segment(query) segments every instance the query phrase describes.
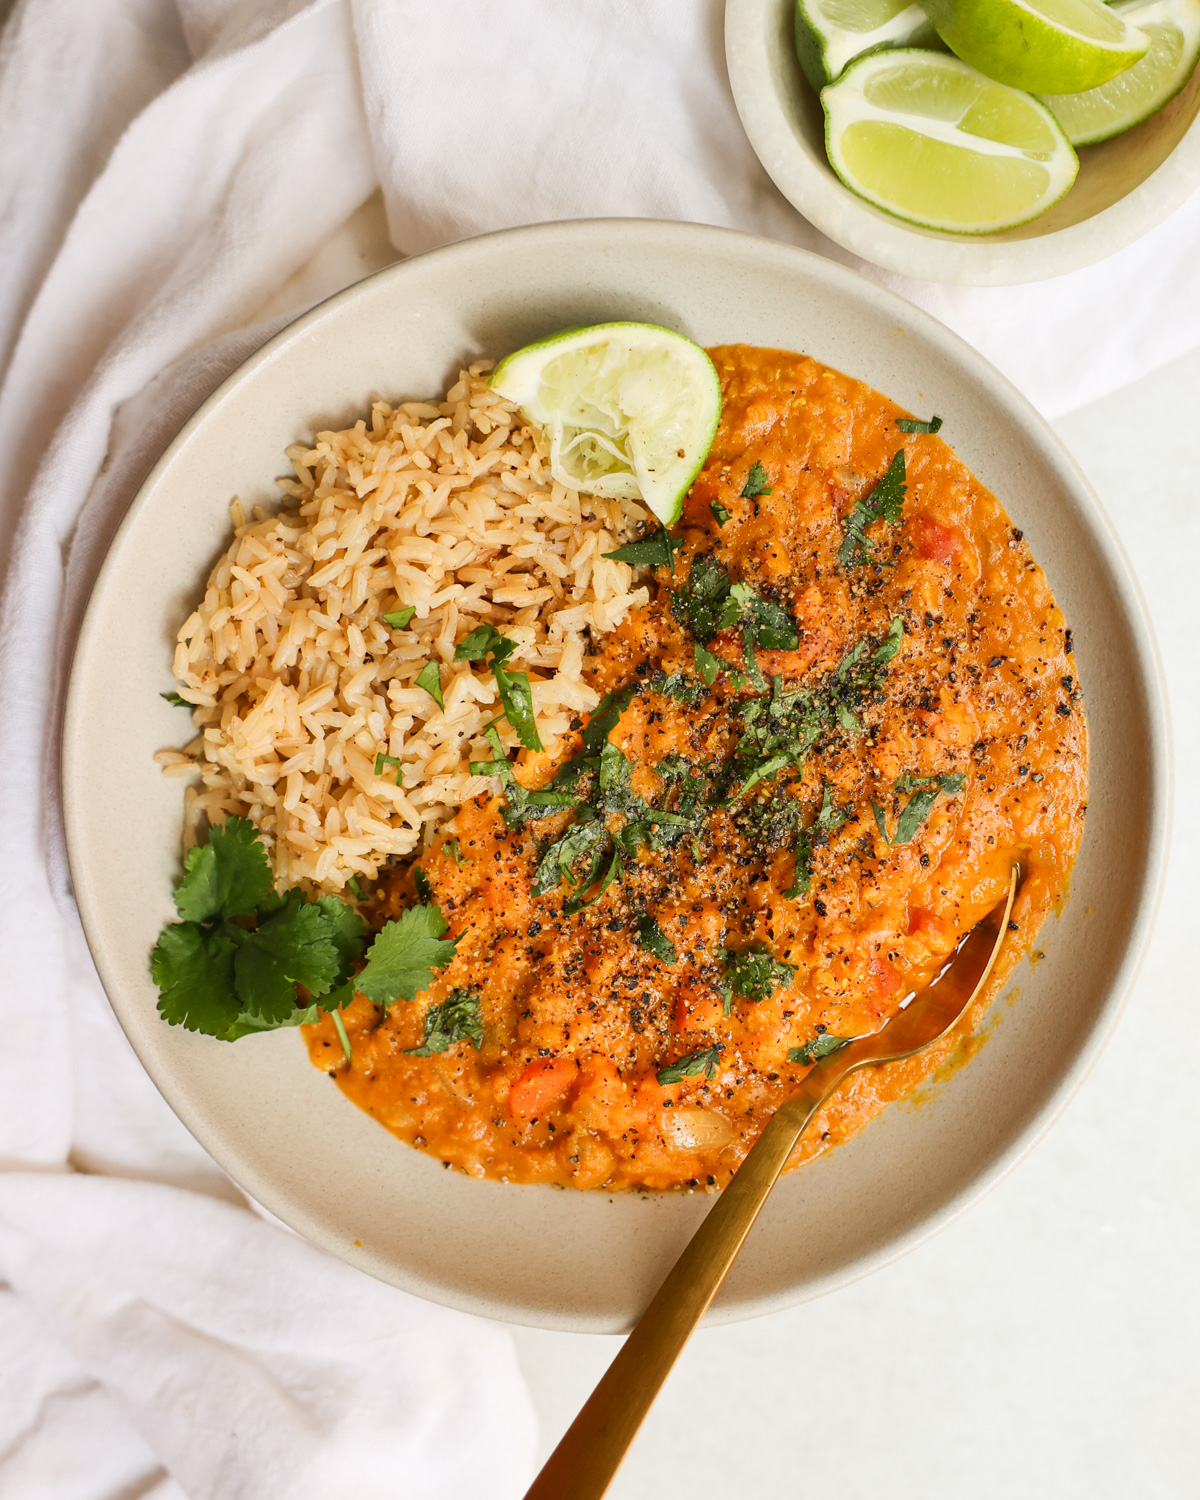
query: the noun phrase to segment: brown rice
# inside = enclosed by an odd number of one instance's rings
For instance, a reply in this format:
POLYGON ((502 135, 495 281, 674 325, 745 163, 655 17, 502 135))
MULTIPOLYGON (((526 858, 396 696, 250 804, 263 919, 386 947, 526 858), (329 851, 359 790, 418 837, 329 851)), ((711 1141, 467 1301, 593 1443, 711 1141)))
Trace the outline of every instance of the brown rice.
MULTIPOLYGON (((470 365, 440 403, 373 404, 370 419, 287 450, 296 478, 277 481, 289 499, 277 515, 233 502, 234 541, 208 580, 203 600, 179 631, 173 667, 181 696, 193 705, 197 736, 184 751, 162 751, 157 758, 167 775, 200 777, 186 792, 185 844, 194 843, 201 821, 240 813, 261 828, 281 884, 312 882, 338 890, 355 874, 371 878, 388 858, 409 854, 452 821, 460 804, 497 783, 469 774, 469 761, 492 756, 482 730, 501 711, 493 677, 483 663, 455 662, 454 648, 476 625, 488 621, 519 644, 508 666, 528 672, 540 736, 554 756, 574 716, 595 706, 597 695, 581 675, 588 637, 609 631, 648 596, 626 565, 602 558, 638 530, 645 514, 638 502, 599 500, 551 482, 543 437, 487 386, 482 362, 470 365), (414 681, 430 659, 440 662, 445 711, 414 681), (381 616, 411 605, 416 611, 409 628, 392 630, 381 616)), ((506 747, 518 743, 506 720, 497 726, 506 747)))

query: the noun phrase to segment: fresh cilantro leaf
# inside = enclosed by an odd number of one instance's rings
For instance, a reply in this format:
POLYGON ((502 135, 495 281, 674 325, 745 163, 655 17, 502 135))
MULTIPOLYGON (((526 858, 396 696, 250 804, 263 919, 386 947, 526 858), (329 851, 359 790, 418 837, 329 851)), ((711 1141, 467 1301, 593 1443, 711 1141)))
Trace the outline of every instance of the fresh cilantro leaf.
POLYGON ((429 903, 407 908, 397 920, 388 922, 375 938, 367 954, 367 962, 354 980, 355 988, 375 1003, 386 1008, 399 999, 411 1001, 432 983, 434 969, 445 967, 454 957, 458 940, 442 938, 447 925, 437 904, 429 903))
POLYGON ((719 1065, 720 1055, 725 1046, 719 1043, 707 1049, 698 1049, 672 1064, 665 1066, 657 1072, 657 1080, 663 1086, 675 1084, 687 1078, 699 1077, 702 1073, 711 1082, 719 1065))
POLYGON ((525 748, 535 751, 542 751, 544 747, 537 730, 528 675, 524 673, 509 673, 501 664, 499 658, 492 657, 492 668, 498 691, 506 715, 520 742, 525 748))
POLYGON ((713 686, 722 669, 723 664, 720 659, 711 653, 697 642, 694 647, 694 663, 700 676, 707 687, 713 686))
POLYGON ((486 659, 490 656, 495 660, 503 662, 514 652, 518 644, 510 638, 503 636, 491 625, 484 623, 472 630, 455 649, 455 660, 473 661, 486 659))
POLYGON ((415 680, 415 686, 424 689, 444 712, 445 704, 441 685, 440 664, 436 659, 430 659, 415 680))
POLYGON ((161 697, 173 706, 189 708, 190 709, 196 706, 183 697, 176 691, 159 693, 161 697))
POLYGON ((397 611, 383 614, 382 618, 389 627, 396 630, 404 629, 409 625, 416 612, 416 606, 406 606, 397 611))
POLYGON ((787 1057, 789 1062, 809 1065, 839 1050, 848 1044, 851 1038, 843 1038, 826 1034, 822 1034, 802 1045, 789 1050, 787 1057))
POLYGON ((366 938, 366 925, 362 917, 354 908, 333 895, 319 895, 312 903, 323 915, 327 924, 328 934, 337 952, 339 963, 339 980, 347 977, 364 950, 366 938))
MULTIPOLYGON (((219 1039, 232 1042, 248 1035, 312 1024, 319 1020, 321 1011, 326 1007, 313 1004, 307 1007, 297 1008, 284 1021, 265 1021, 242 1011, 230 1027, 219 1035, 219 1039)), ((354 997, 352 991, 346 996, 345 1003, 354 997)), ((335 1025, 340 1018, 335 1010, 335 1025)))
POLYGON ((625 545, 613 552, 601 555, 606 559, 620 561, 632 566, 647 566, 673 568, 674 552, 683 545, 685 539, 672 537, 665 528, 661 528, 650 536, 625 545))
POLYGON ((214 825, 210 831, 208 844, 194 847, 185 857, 185 875, 175 893, 176 909, 185 921, 203 922, 251 914, 273 892, 273 879, 266 851, 252 823, 242 817, 228 817, 223 825, 214 825))
POLYGON ((665 964, 675 964, 678 959, 678 953, 675 945, 663 931, 656 920, 648 914, 643 914, 638 920, 636 926, 636 934, 639 945, 665 964))
POLYGON ((444 841, 443 849, 453 860, 460 869, 468 866, 472 863, 462 852, 457 836, 453 836, 444 841))
POLYGON ((723 527, 727 523, 730 518, 730 512, 719 500, 715 499, 709 503, 709 508, 719 527, 723 527))
POLYGON ((763 945, 757 944, 742 953, 727 952, 723 955, 725 963, 724 977, 718 988, 724 999, 724 1010, 726 1015, 730 1014, 733 998, 738 995, 754 1003, 760 1003, 791 983, 796 971, 795 967, 776 960, 763 945))
POLYGON ((768 685, 758 665, 754 645, 754 630, 748 621, 743 627, 743 653, 746 676, 751 687, 757 692, 767 692, 768 685))
POLYGON ((407 1049, 408 1055, 425 1056, 443 1053, 461 1041, 470 1041, 478 1052, 483 1042, 483 1032, 480 997, 476 990, 454 989, 447 999, 429 1008, 424 1019, 424 1043, 417 1048, 407 1049))
POLYGON ((331 921, 318 904, 306 902, 301 891, 294 888, 286 893, 278 909, 241 937, 234 963, 235 982, 240 1009, 259 1019, 279 1024, 287 1019, 297 1007, 296 984, 302 985, 314 999, 326 993, 339 978, 342 964, 331 921))
POLYGON ((186 1029, 223 1037, 236 1022, 241 1009, 234 987, 234 958, 238 943, 222 931, 207 931, 197 922, 187 921, 165 926, 151 955, 151 973, 160 993, 157 1010, 169 1024, 182 1024, 186 1029))
POLYGON ((767 482, 768 478, 765 470, 760 462, 756 460, 752 464, 745 483, 740 493, 742 498, 755 498, 761 495, 772 493, 772 486, 767 482))
POLYGON ((926 820, 940 794, 956 795, 964 789, 967 779, 960 773, 948 773, 926 777, 909 772, 902 775, 896 782, 895 791, 899 794, 912 793, 899 815, 894 837, 888 837, 883 809, 871 802, 877 826, 883 838, 894 847, 909 843, 926 820))
POLYGON ((608 739, 631 702, 636 688, 631 685, 623 689, 605 695, 592 713, 582 735, 582 751, 588 754, 595 754, 608 739))
POLYGON ((892 524, 901 518, 906 491, 905 451, 900 447, 893 457, 886 472, 866 498, 857 502, 846 519, 844 536, 837 559, 840 566, 847 567, 869 562, 876 557, 876 546, 866 537, 866 528, 879 520, 892 524))
POLYGON ((588 898, 585 894, 593 882, 592 878, 580 884, 578 894, 564 903, 564 914, 570 915, 599 901, 611 884, 624 873, 624 857, 621 845, 617 844, 613 851, 609 865, 594 894, 588 898))
POLYGON ((402 770, 402 761, 398 758, 379 752, 376 757, 374 768, 374 774, 381 777, 384 773, 384 768, 389 765, 393 767, 395 771, 396 786, 401 786, 402 770))
POLYGON ((743 582, 732 586, 731 595, 738 602, 744 627, 751 630, 756 644, 766 649, 794 650, 799 642, 799 637, 788 611, 778 603, 764 598, 743 582))
POLYGON ((909 434, 935 434, 939 432, 943 424, 943 418, 935 415, 930 421, 903 418, 897 419, 896 426, 902 431, 909 434))

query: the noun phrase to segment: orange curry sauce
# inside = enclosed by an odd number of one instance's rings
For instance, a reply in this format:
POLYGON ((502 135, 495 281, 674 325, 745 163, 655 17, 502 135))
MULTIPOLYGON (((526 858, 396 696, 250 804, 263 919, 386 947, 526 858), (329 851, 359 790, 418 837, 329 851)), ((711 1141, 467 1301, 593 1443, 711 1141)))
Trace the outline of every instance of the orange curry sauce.
MULTIPOLYGON (((459 948, 420 999, 383 1012, 359 995, 344 1014, 354 1058, 348 1066, 330 1020, 305 1029, 312 1059, 353 1101, 404 1140, 473 1175, 598 1189, 722 1186, 737 1168, 770 1115, 808 1071, 788 1054, 818 1040, 871 1033, 940 968, 960 937, 1001 897, 1014 858, 1024 871, 1008 945, 973 1025, 1064 892, 1086 813, 1086 725, 1065 622, 1020 532, 940 437, 898 429, 899 407, 863 384, 798 354, 732 345, 711 351, 723 385, 724 411, 711 455, 685 501, 673 571, 645 572, 652 600, 598 645, 586 666, 599 692, 636 687, 610 738, 630 763, 630 791, 661 810, 678 804, 679 784, 654 769, 684 764, 727 801, 665 847, 642 847, 597 900, 569 912, 570 884, 534 894, 538 861, 576 816, 564 811, 509 829, 502 795, 478 798, 457 815, 460 866, 441 840, 419 860, 459 948), (805 688, 819 698, 859 642, 866 661, 902 619, 901 644, 845 720, 827 726, 805 758, 737 796, 747 705, 755 699, 739 626, 707 641, 725 669, 707 689, 671 591, 685 589, 696 559, 708 557, 792 616, 798 648, 756 650, 757 666, 778 695, 805 688), (480 997, 485 1041, 417 1058, 427 1008, 464 988, 480 997), (903 446, 908 483, 901 519, 868 525, 869 550, 839 564, 854 503, 867 498, 903 446), (729 956, 762 948, 793 971, 789 980, 758 1001, 728 990, 729 956), (913 794, 907 778, 951 777, 908 842, 898 842, 898 819, 913 794), (707 1051, 711 1067, 665 1085, 656 1076, 672 1063, 707 1051), (667 963, 638 940, 648 915, 676 951, 667 963), (796 891, 798 835, 808 831, 808 894, 796 891), (660 690, 674 678, 690 702, 660 690)), ((947 1059, 951 1040, 915 1059, 857 1074, 832 1099, 796 1150, 795 1163, 847 1138, 947 1059)), ((417 899, 411 867, 381 879, 367 914, 377 926, 417 899)), ((541 755, 515 762, 525 786, 543 788, 557 767, 541 755)), ((618 831, 628 818, 602 815, 618 831)))

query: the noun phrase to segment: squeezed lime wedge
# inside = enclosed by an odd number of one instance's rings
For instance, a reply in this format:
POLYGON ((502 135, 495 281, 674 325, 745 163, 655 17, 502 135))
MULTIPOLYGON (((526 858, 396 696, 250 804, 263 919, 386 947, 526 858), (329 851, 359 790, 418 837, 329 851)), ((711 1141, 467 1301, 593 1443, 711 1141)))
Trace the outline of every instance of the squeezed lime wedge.
POLYGON ((826 149, 831 164, 846 186, 879 208, 922 227, 965 234, 990 233, 1025 223, 1046 211, 1072 187, 1078 167, 1077 157, 1051 112, 1031 96, 994 82, 951 55, 911 49, 873 53, 850 65, 838 81, 821 92, 826 117, 826 149))
POLYGON ((664 327, 632 322, 617 322, 565 330, 510 354, 495 370, 488 383, 549 435, 552 477, 569 488, 608 498, 641 499, 666 527, 679 520, 683 499, 710 451, 721 410, 720 380, 710 358, 697 343, 664 327))
POLYGON ((883 47, 938 46, 938 38, 922 7, 911 0, 795 0, 794 33, 797 56, 810 83, 816 91, 835 80, 855 58, 883 47))
POLYGON ((1084 92, 1041 95, 1074 147, 1102 142, 1141 123, 1177 95, 1191 76, 1200 57, 1200 0, 1131 0, 1112 9, 1150 39, 1150 49, 1140 60, 1105 83, 1084 92))
POLYGON ((937 32, 957 56, 997 82, 1033 92, 1059 94, 1095 88, 1137 62, 1149 49, 1149 39, 1102 0, 925 0, 925 7, 937 32))

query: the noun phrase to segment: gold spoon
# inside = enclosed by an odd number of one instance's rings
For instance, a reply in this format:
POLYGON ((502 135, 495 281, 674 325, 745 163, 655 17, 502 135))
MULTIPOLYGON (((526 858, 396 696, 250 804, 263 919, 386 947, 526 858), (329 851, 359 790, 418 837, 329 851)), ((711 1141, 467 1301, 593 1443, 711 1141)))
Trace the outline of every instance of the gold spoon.
POLYGON ((601 1500, 675 1361, 721 1285, 795 1145, 819 1108, 851 1073, 863 1067, 907 1058, 943 1037, 965 1013, 990 977, 1004 939, 1021 872, 1014 864, 1006 897, 962 940, 953 958, 931 984, 916 994, 878 1033, 855 1040, 815 1064, 796 1092, 777 1111, 672 1268, 626 1342, 526 1494, 525 1500, 601 1500))

